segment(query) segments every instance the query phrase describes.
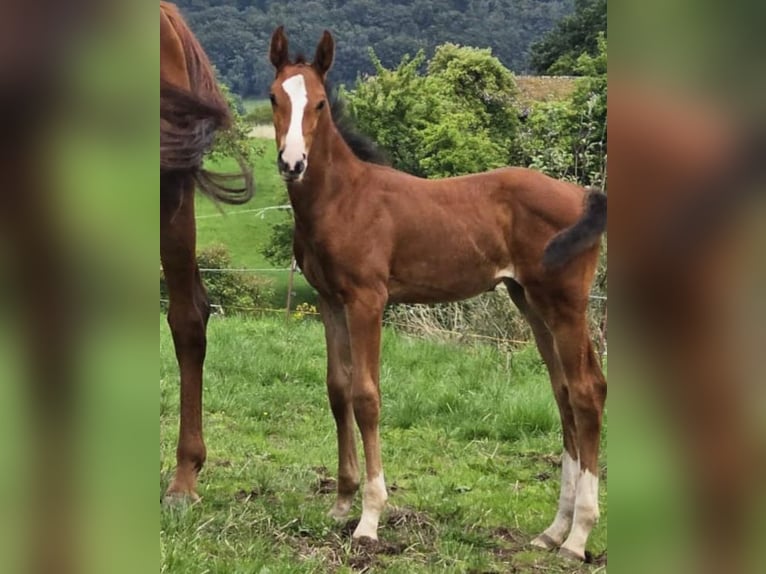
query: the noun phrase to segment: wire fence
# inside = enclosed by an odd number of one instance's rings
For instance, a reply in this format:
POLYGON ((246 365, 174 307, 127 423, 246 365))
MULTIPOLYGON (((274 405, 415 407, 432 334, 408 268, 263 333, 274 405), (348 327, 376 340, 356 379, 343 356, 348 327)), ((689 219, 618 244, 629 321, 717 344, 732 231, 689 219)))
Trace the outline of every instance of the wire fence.
MULTIPOLYGON (((282 307, 271 305, 245 305, 220 301, 211 303, 212 312, 217 315, 238 314, 265 315, 263 314, 283 315, 287 321, 298 318, 320 318, 315 306, 300 305, 293 309, 293 301, 296 295, 294 288, 294 273, 300 272, 294 260, 291 266, 282 268, 233 267, 229 268, 200 267, 201 275, 239 274, 257 276, 290 273, 286 292, 275 294, 285 303, 282 307)), ((527 345, 532 342, 530 338, 499 336, 475 332, 445 328, 436 321, 429 323, 426 328, 404 321, 395 319, 396 315, 387 313, 384 317, 384 324, 401 331, 432 336, 439 336, 460 341, 475 341, 508 347, 527 345)), ((607 296, 597 292, 590 295, 591 319, 595 342, 602 357, 606 355, 607 333, 607 296)), ((288 204, 249 209, 242 209, 234 211, 197 215, 195 219, 204 219, 244 215, 263 218, 270 212, 279 211, 288 211, 293 208, 288 204)), ((169 303, 168 299, 160 297, 160 303, 165 309, 169 303)))
MULTIPOLYGON (((230 273, 258 275, 268 273, 291 273, 289 285, 285 292, 277 295, 285 302, 283 306, 224 304, 216 301, 211 305, 212 313, 216 315, 245 314, 250 315, 282 315, 286 321, 308 318, 319 319, 320 314, 313 305, 304 305, 294 306, 291 302, 296 294, 293 288, 292 274, 301 272, 296 265, 284 268, 199 268, 202 275, 211 274, 230 273)), ((506 336, 497 336, 463 330, 448 329, 431 323, 424 329, 413 323, 396 319, 386 314, 383 321, 384 325, 391 327, 400 331, 418 335, 435 336, 462 342, 471 341, 487 343, 502 347, 511 348, 532 344, 531 338, 518 338, 506 336)), ((603 358, 607 353, 607 340, 606 335, 607 323, 606 308, 608 296, 594 293, 589 296, 592 308, 599 307, 599 318, 595 327, 595 340, 599 353, 603 358)), ((160 297, 160 303, 166 309, 170 300, 160 297)))

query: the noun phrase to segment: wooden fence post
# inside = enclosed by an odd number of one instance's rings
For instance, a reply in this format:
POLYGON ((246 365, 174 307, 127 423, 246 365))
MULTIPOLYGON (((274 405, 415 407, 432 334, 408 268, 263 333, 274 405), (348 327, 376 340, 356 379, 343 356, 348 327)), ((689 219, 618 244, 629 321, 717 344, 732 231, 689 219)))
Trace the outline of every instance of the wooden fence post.
POLYGON ((293 258, 291 262, 290 269, 288 284, 287 296, 286 305, 286 322, 289 321, 291 308, 291 302, 293 287, 294 279, 294 275, 297 265, 297 261, 293 258))

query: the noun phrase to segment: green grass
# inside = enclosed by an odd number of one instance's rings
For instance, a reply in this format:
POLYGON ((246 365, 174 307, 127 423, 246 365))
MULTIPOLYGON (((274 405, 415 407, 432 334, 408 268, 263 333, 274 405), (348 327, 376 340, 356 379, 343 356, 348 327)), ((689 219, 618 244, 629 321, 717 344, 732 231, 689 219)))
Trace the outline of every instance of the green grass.
MULTIPOLYGON (((377 547, 350 544, 350 524, 336 524, 324 516, 333 502, 332 483, 337 463, 334 425, 324 389, 325 360, 322 327, 318 322, 213 317, 210 322, 205 384, 205 429, 209 458, 200 480, 201 503, 191 507, 162 507, 161 515, 162 572, 264 573, 382 571, 395 573, 428 572, 589 572, 597 567, 564 562, 554 554, 531 550, 524 544, 548 525, 555 511, 559 485, 556 461, 561 449, 559 423, 545 371, 533 347, 509 355, 488 346, 460 346, 410 338, 386 329, 384 334, 381 379, 383 403, 381 430, 383 460, 390 496, 377 547)), ((160 339, 160 489, 163 493, 173 469, 178 412, 177 369, 168 330, 161 316, 160 339)), ((596 556, 605 550, 607 526, 606 479, 601 484, 602 517, 588 545, 596 556)), ((351 518, 360 516, 362 499, 358 495, 351 518)))

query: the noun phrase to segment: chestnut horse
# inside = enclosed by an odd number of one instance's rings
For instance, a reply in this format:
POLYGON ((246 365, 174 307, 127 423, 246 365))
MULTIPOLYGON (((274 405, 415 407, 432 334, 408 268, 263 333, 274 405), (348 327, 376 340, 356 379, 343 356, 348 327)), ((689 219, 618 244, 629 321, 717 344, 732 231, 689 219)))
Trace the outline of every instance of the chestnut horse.
POLYGON ((281 26, 271 36, 270 59, 277 72, 271 90, 279 169, 285 180, 295 217, 294 254, 305 276, 318 293, 327 346, 327 384, 330 404, 336 422, 339 458, 337 499, 329 514, 338 519, 347 516, 360 481, 354 434, 354 421, 362 432, 366 469, 362 517, 352 537, 376 539, 379 518, 387 499, 378 428, 380 408, 379 371, 382 315, 387 302, 443 302, 467 299, 505 283, 514 302, 528 320, 550 377, 563 428, 562 481, 558 511, 552 525, 532 542, 541 548, 559 548, 563 555, 584 559, 586 540, 598 517, 598 456, 606 384, 590 340, 586 318, 589 291, 597 266, 600 238, 606 227, 606 196, 528 169, 510 168, 448 179, 427 180, 359 159, 334 122, 324 83, 334 57, 334 39, 326 31, 317 47, 313 62, 290 61, 286 36, 281 26))
POLYGON ((197 500, 196 480, 206 456, 202 433, 202 371, 206 348, 206 326, 209 313, 209 305, 196 262, 196 232, 194 214, 194 196, 195 182, 203 192, 214 200, 232 204, 245 203, 254 194, 251 173, 242 165, 241 173, 234 176, 223 176, 210 173, 201 167, 204 154, 212 144, 217 130, 229 127, 230 110, 216 83, 214 72, 204 52, 173 4, 160 2, 161 59, 160 78, 160 171, 161 181, 160 214, 160 255, 169 293, 168 322, 172 332, 181 377, 181 411, 176 474, 166 494, 197 500), (244 185, 240 188, 224 186, 226 179, 243 179, 244 185))

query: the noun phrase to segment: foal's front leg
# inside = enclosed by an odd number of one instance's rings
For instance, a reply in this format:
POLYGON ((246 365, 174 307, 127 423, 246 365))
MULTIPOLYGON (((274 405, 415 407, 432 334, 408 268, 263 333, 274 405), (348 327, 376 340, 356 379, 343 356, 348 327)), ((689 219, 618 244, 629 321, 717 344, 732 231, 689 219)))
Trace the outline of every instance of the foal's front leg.
POLYGON ((355 440, 354 417, 351 382, 351 359, 348 330, 344 311, 342 307, 334 307, 320 297, 319 306, 325 330, 327 353, 327 388, 329 400, 337 428, 338 460, 337 498, 328 515, 336 519, 344 519, 348 514, 360 482, 357 453, 355 440))
POLYGON ((377 529, 380 516, 387 500, 387 494, 382 466, 378 426, 380 413, 379 367, 382 313, 386 298, 378 293, 366 293, 346 306, 346 315, 349 332, 352 363, 352 393, 353 411, 363 439, 366 467, 366 480, 364 491, 362 517, 353 535, 354 538, 366 537, 377 541, 377 529))

